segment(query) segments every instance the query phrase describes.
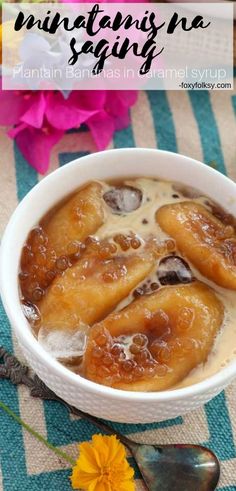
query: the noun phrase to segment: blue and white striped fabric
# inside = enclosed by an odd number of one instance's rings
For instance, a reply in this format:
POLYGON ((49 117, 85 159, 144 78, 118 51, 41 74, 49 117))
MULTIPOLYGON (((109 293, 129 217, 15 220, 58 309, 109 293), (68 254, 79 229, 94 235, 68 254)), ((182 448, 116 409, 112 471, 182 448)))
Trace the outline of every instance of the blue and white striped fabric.
MULTIPOLYGON (((111 147, 155 147, 181 153, 203 161, 207 164, 214 164, 218 170, 236 179, 236 92, 141 92, 138 102, 131 112, 131 126, 115 135, 111 147)), ((236 383, 204 407, 181 418, 164 422, 145 425, 135 425, 113 424, 116 428, 140 442, 189 442, 205 444, 215 451, 222 463, 222 472, 219 491, 236 491, 236 383)), ((71 489, 68 478, 70 471, 67 465, 14 422, 0 408, 0 491, 66 491, 71 489)), ((76 442, 90 439, 96 429, 83 420, 72 418, 63 407, 56 403, 32 400, 25 388, 15 388, 6 381, 0 381, 0 399, 8 405, 28 423, 45 436, 50 442, 75 456, 77 451, 76 442)), ((6 137, 5 130, 0 130, 0 228, 2 232, 11 213, 17 204, 23 197, 41 178, 24 160, 16 146, 6 137)), ((51 161, 50 172, 58 166, 95 150, 91 137, 87 131, 69 132, 53 151, 51 161)), ((19 355, 17 344, 12 334, 4 312, 0 306, 0 344, 19 355)), ((144 490, 139 474, 137 474, 137 490, 144 490)))

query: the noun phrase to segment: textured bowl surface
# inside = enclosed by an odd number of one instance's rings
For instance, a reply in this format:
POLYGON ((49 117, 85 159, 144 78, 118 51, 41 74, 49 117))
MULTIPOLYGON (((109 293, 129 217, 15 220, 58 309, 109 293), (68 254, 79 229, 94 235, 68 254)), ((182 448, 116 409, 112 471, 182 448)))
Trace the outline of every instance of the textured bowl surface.
POLYGON ((30 365, 44 382, 62 398, 69 403, 87 412, 102 418, 129 423, 147 423, 176 417, 200 406, 216 395, 229 384, 236 375, 236 361, 202 382, 182 389, 152 393, 122 391, 99 385, 84 379, 68 370, 52 358, 37 342, 23 314, 19 300, 17 277, 21 250, 29 231, 52 206, 85 182, 94 179, 104 179, 136 175, 156 177, 180 182, 197 188, 218 202, 229 211, 236 216, 236 184, 213 169, 184 156, 152 149, 136 149, 112 150, 94 154, 76 160, 52 173, 33 188, 16 209, 6 229, 2 242, 0 260, 0 281, 3 303, 24 354, 30 365))

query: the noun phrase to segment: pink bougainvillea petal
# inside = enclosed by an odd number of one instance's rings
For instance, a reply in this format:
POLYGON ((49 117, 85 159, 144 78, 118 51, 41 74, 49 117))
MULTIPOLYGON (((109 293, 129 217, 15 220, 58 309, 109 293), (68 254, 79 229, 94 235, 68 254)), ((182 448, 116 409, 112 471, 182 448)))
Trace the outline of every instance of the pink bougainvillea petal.
POLYGON ((129 106, 133 106, 137 101, 138 95, 138 91, 136 90, 127 90, 123 91, 119 91, 119 98, 123 103, 125 105, 129 107, 129 106))
POLYGON ((53 128, 47 127, 40 129, 34 128, 29 126, 23 128, 15 135, 15 139, 17 144, 25 159, 39 172, 43 174, 47 171, 49 165, 50 153, 52 148, 62 137, 64 132, 57 130, 53 128))
POLYGON ((93 91, 74 91, 70 96, 73 103, 84 109, 96 110, 100 110, 103 109, 105 102, 106 102, 107 92, 106 90, 97 90, 93 91))
POLYGON ((56 93, 50 93, 48 96, 46 111, 46 116, 48 121, 53 127, 58 129, 65 130, 70 129, 74 127, 79 127, 82 123, 86 122, 89 118, 98 112, 97 108, 92 110, 82 109, 78 104, 77 106, 72 93, 66 100, 60 92, 56 93))
POLYGON ((129 126, 130 122, 130 116, 129 111, 127 108, 123 113, 117 116, 114 120, 115 130, 121 130, 129 126))
POLYGON ((106 106, 107 107, 110 114, 116 115, 120 115, 123 111, 125 112, 130 106, 134 105, 137 99, 137 96, 138 92, 136 91, 107 91, 106 106))
POLYGON ((32 104, 28 110, 21 116, 20 120, 36 128, 41 128, 43 124, 44 117, 46 105, 46 100, 43 92, 39 92, 35 94, 33 99, 32 104))
POLYGON ((14 139, 18 134, 19 133, 26 128, 27 128, 27 124, 23 123, 21 123, 8 130, 8 136, 9 136, 14 139))
POLYGON ((102 150, 106 148, 110 142, 112 138, 113 134, 115 130, 115 126, 114 119, 104 111, 102 111, 97 115, 92 117, 87 121, 87 125, 91 132, 98 150, 102 150))
POLYGON ((18 91, 4 91, 0 90, 0 125, 5 126, 10 126, 18 123, 20 118, 24 113, 30 106, 31 102, 26 98, 24 92, 18 91))
POLYGON ((8 133, 10 137, 15 139, 24 157, 38 172, 45 173, 49 165, 50 153, 53 146, 63 135, 66 130, 79 126, 83 123, 86 123, 91 132, 98 150, 105 149, 112 139, 114 131, 127 127, 130 122, 129 109, 137 100, 137 91, 108 91, 104 90, 90 91, 72 91, 66 99, 60 91, 0 91, 0 124, 11 127, 8 133))

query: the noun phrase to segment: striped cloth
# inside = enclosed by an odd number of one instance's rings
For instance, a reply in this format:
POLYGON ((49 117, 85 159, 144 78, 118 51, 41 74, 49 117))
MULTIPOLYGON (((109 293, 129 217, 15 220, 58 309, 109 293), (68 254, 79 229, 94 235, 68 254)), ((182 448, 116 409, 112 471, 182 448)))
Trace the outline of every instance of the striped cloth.
MULTIPOLYGON (((131 126, 115 135, 111 147, 154 147, 184 154, 203 161, 208 164, 214 161, 218 170, 236 179, 236 126, 235 122, 236 102, 236 92, 196 92, 141 92, 138 102, 131 112, 131 126)), ((236 385, 235 383, 205 406, 185 416, 164 422, 145 425, 113 424, 116 428, 140 442, 152 443, 190 442, 208 445, 221 459, 222 472, 219 491, 236 491, 236 385)), ((0 491, 65 491, 70 489, 68 465, 37 441, 0 410, 0 491)), ((6 381, 0 381, 0 399, 7 404, 27 422, 47 438, 50 442, 76 457, 77 448, 75 443, 90 439, 96 429, 87 422, 70 416, 65 409, 56 403, 32 400, 24 387, 16 388, 6 381)), ((21 199, 41 178, 25 161, 17 148, 6 136, 5 131, 0 131, 0 188, 0 226, 2 232, 11 213, 21 199)), ((50 172, 58 166, 95 150, 90 134, 85 131, 69 132, 54 148, 51 159, 50 172)), ((0 343, 18 355, 18 348, 3 310, 0 311, 0 343)), ((145 490, 137 472, 137 490, 145 490)))

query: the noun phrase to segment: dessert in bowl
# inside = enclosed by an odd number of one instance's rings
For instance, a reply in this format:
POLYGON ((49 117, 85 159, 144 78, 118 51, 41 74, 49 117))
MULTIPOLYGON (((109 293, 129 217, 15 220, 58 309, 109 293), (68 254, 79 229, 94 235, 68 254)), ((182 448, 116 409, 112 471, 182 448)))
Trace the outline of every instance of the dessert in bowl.
POLYGON ((17 208, 5 232, 1 253, 1 286, 4 305, 26 357, 30 364, 47 385, 66 401, 94 415, 118 421, 133 422, 150 422, 177 416, 204 403, 225 387, 236 374, 235 350, 236 336, 234 303, 236 284, 235 194, 235 184, 214 170, 183 156, 155 150, 137 149, 126 149, 103 152, 79 159, 58 170, 40 182, 27 196, 17 208))

